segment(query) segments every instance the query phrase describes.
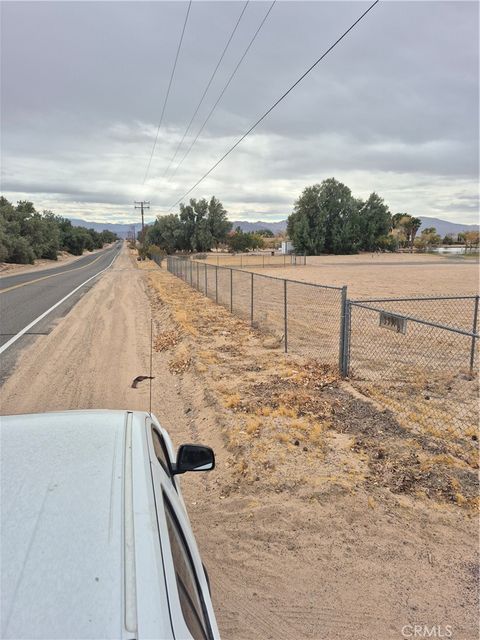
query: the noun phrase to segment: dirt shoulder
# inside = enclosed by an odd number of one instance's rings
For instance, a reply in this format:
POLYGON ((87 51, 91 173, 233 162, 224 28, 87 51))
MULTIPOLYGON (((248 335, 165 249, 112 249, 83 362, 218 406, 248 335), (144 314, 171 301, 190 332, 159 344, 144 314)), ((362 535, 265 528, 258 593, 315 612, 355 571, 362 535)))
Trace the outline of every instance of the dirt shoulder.
POLYGON ((162 415, 171 429, 182 430, 185 437, 198 437, 215 447, 219 463, 215 474, 184 486, 194 526, 211 576, 221 632, 225 638, 401 638, 403 625, 417 622, 431 625, 452 625, 457 638, 476 637, 476 523, 473 509, 477 497, 476 457, 450 455, 439 440, 422 438, 401 427, 392 415, 369 403, 338 380, 334 371, 311 361, 284 355, 271 338, 252 331, 248 326, 164 271, 148 271, 149 291, 156 321, 156 371, 163 370, 162 387, 169 376, 185 415, 183 420, 162 415))
POLYGON ((335 372, 314 362, 283 355, 270 337, 261 335, 151 262, 134 263, 125 248, 116 263, 48 336, 42 336, 21 355, 16 369, 1 391, 2 414, 81 408, 148 408, 148 387, 145 383, 131 390, 133 377, 149 372, 150 313, 154 318, 153 411, 170 432, 176 445, 186 441, 201 442, 215 447, 218 468, 211 474, 191 474, 183 480, 183 489, 196 537, 211 579, 214 603, 222 637, 231 640, 283 639, 378 640, 401 639, 404 625, 451 626, 454 639, 477 638, 477 578, 476 519, 472 508, 476 492, 474 461, 444 453, 437 441, 420 442, 399 427, 393 417, 354 395, 337 378, 335 372))
POLYGON ((142 275, 133 266, 125 247, 113 265, 85 295, 65 318, 61 318, 50 334, 38 336, 34 344, 21 353, 14 371, 0 390, 1 414, 10 414, 92 408, 119 409, 130 408, 144 410, 148 407, 148 388, 131 389, 132 379, 148 371, 148 350, 150 331, 150 312, 142 275))

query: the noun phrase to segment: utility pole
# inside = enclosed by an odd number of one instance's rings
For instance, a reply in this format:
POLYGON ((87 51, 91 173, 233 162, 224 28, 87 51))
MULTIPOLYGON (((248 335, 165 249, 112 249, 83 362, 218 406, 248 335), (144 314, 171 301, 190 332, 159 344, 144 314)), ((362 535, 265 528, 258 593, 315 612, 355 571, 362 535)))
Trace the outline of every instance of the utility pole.
POLYGON ((150 201, 135 201, 134 204, 134 208, 136 209, 140 209, 141 211, 142 225, 142 249, 144 249, 145 243, 144 222, 144 210, 146 209, 150 209, 150 201))

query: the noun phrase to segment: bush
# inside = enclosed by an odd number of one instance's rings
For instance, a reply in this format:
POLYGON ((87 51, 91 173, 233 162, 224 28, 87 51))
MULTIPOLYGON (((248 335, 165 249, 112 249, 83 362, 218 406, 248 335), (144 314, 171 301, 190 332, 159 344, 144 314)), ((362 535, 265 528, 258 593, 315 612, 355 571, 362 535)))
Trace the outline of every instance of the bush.
POLYGON ((9 250, 7 246, 1 241, 0 242, 0 262, 6 262, 9 256, 9 250))
POLYGON ((166 255, 166 252, 159 247, 155 245, 149 245, 148 250, 148 256, 152 259, 156 261, 160 266, 162 262, 166 255))
POLYGON ((265 243, 263 237, 255 233, 249 232, 244 233, 239 226, 234 233, 230 234, 226 241, 231 252, 244 252, 252 249, 263 248, 265 243))
POLYGON ((65 249, 75 255, 82 255, 84 249, 93 250, 101 247, 108 242, 112 242, 117 239, 116 235, 106 231, 99 233, 92 229, 88 230, 82 227, 74 227, 69 220, 56 215, 49 211, 44 211, 42 215, 36 211, 32 203, 27 201, 18 201, 16 208, 4 197, 0 195, 0 261, 24 263, 32 263, 36 257, 56 260, 59 249, 65 249))
POLYGON ((35 254, 27 239, 23 237, 18 236, 8 239, 9 253, 7 261, 10 262, 24 264, 33 264, 35 259, 35 254))
POLYGON ((376 244, 378 249, 385 252, 386 251, 394 252, 398 250, 399 243, 398 238, 392 235, 382 236, 376 239, 376 244))

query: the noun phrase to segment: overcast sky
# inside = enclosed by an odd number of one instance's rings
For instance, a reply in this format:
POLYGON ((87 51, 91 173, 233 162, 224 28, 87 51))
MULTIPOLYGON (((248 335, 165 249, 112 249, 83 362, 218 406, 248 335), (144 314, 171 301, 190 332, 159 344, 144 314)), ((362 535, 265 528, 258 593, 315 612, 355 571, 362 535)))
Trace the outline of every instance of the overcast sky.
MULTIPOLYGON (((143 185, 188 2, 130 2, 2 2, 2 193, 12 201, 26 198, 61 215, 99 221, 122 222, 134 220, 133 200, 150 199, 152 216, 167 211, 268 107, 304 72, 369 5, 364 2, 277 2, 199 140, 172 180, 162 177, 245 3, 193 1, 148 181, 143 185)), ((477 223, 479 152, 478 109, 478 2, 395 2, 383 0, 222 164, 188 197, 220 197, 232 219, 284 220, 304 187, 332 176, 347 184, 358 198, 377 190, 394 213, 400 211, 465 223, 477 223)), ((250 2, 177 160, 181 158, 219 94, 271 3, 250 2)))

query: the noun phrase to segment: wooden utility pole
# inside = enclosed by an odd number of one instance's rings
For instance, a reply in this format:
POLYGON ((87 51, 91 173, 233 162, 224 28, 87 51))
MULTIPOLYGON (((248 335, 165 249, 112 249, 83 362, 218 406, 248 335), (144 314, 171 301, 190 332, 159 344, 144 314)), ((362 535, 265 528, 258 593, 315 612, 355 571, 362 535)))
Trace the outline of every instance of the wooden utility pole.
POLYGON ((141 211, 142 225, 142 246, 144 243, 144 210, 149 209, 150 209, 150 202, 148 201, 135 201, 134 204, 135 205, 135 209, 140 209, 141 211))

